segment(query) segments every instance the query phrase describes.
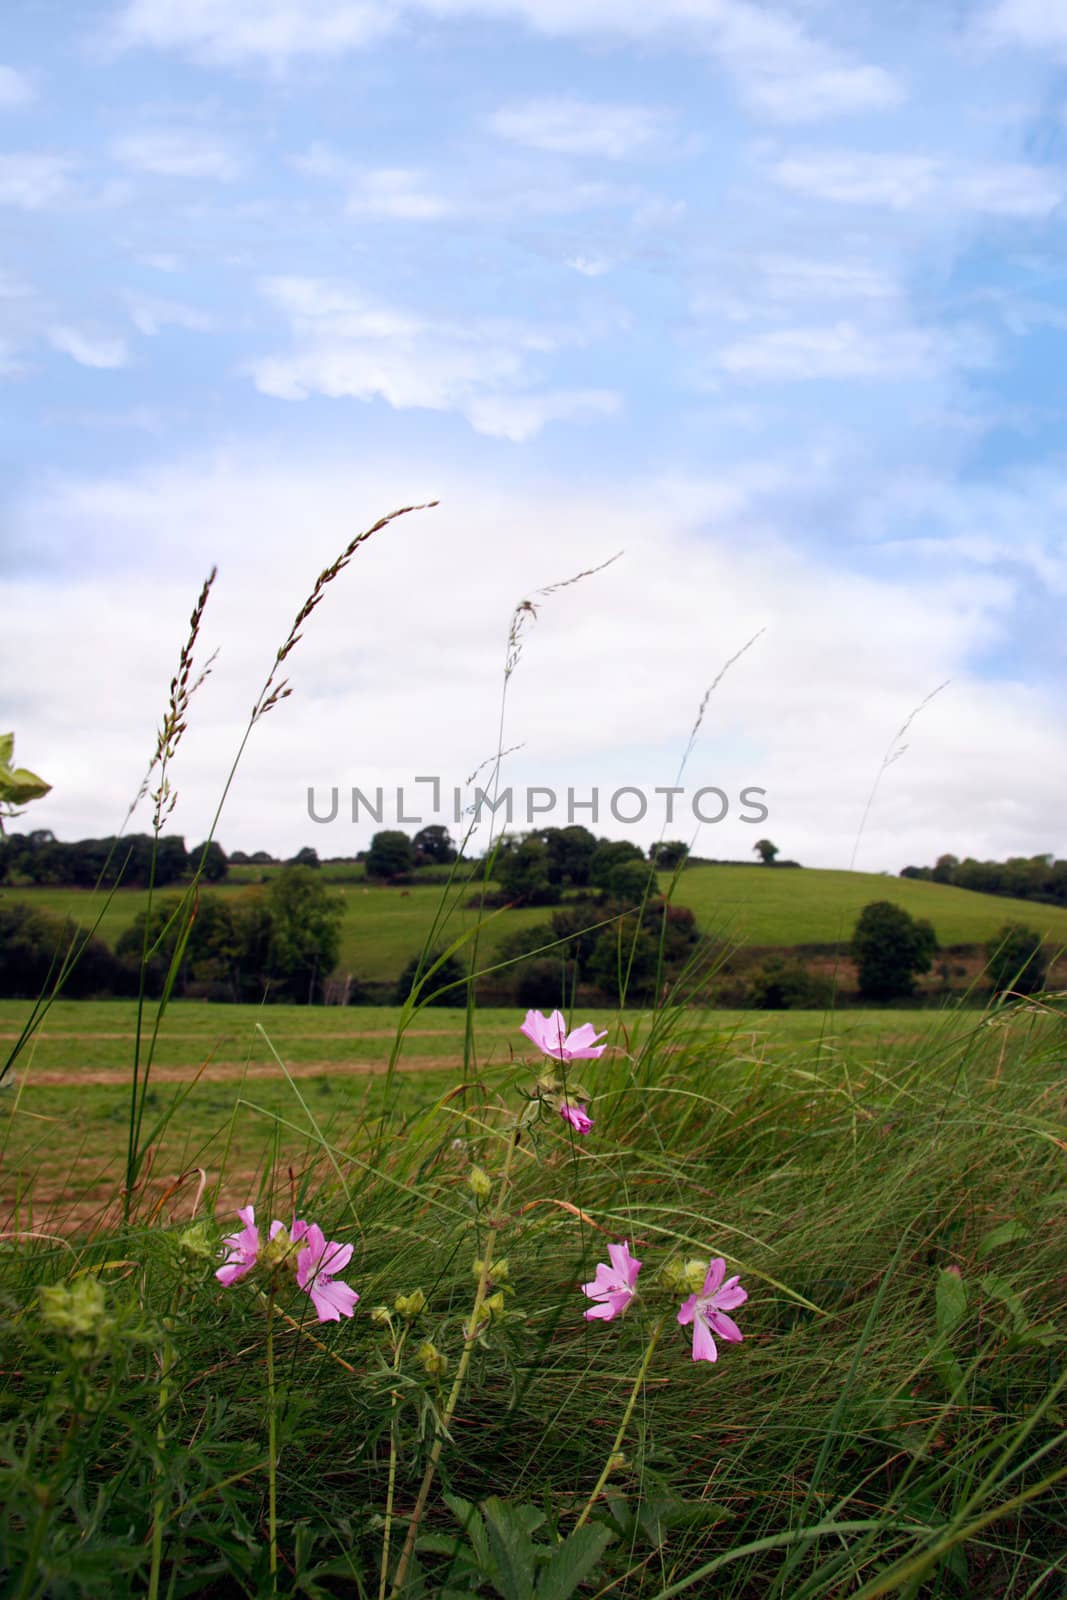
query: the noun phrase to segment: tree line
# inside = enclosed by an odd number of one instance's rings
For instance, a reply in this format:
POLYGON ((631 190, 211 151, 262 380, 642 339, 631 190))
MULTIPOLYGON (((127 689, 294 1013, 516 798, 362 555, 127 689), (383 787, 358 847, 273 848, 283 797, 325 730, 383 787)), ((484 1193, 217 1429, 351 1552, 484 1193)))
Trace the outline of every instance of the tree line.
POLYGON ((900 877, 947 884, 984 893, 1036 901, 1056 905, 1067 905, 1067 860, 1057 859, 1050 853, 1026 857, 1013 857, 1003 861, 980 861, 970 857, 961 860, 952 853, 940 855, 933 867, 908 865, 901 870, 900 877))

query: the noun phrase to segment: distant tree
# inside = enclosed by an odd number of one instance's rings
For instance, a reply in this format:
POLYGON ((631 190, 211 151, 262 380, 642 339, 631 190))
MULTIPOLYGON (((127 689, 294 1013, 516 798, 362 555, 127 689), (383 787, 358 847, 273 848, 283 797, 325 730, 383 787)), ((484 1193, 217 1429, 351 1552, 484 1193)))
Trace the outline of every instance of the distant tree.
POLYGON ((317 851, 312 847, 304 846, 289 860, 288 865, 300 865, 315 869, 319 868, 321 864, 317 851))
POLYGON ((1022 924, 1003 925, 986 945, 986 971, 995 993, 1004 993, 1010 991, 1020 994, 1032 994, 1044 989, 1047 973, 1047 961, 1042 952, 1042 937, 1039 932, 1022 924))
POLYGON ((764 838, 757 841, 753 846, 753 851, 759 854, 762 864, 773 865, 776 857, 779 853, 779 847, 768 839, 764 838))
POLYGON ((182 997, 193 986, 224 992, 219 997, 237 999, 235 982, 240 945, 230 901, 206 891, 191 905, 178 893, 155 898, 150 912, 140 911, 116 940, 115 955, 124 963, 134 984, 144 959, 147 992, 157 994, 161 992, 180 942, 184 940, 180 962, 175 978, 174 994, 182 997))
POLYGON ((915 974, 929 972, 938 941, 931 925, 926 919, 915 920, 904 908, 887 901, 869 903, 861 913, 853 932, 852 953, 857 963, 860 993, 865 999, 884 1000, 905 997, 913 993, 915 974))
POLYGON ((217 841, 212 840, 204 844, 197 845, 190 853, 189 859, 194 869, 199 865, 203 855, 201 874, 203 881, 210 883, 221 882, 228 876, 229 862, 224 851, 217 841))
POLYGON ((595 887, 609 890, 611 875, 614 869, 624 862, 644 862, 646 858, 640 847, 629 841, 616 841, 601 839, 598 843, 590 863, 590 883, 595 887))
POLYGON ((424 827, 415 835, 412 843, 418 865, 430 864, 449 865, 456 861, 457 854, 452 837, 446 828, 439 824, 432 824, 424 827))
POLYGON ((61 992, 67 998, 82 998, 95 995, 125 994, 130 992, 123 965, 101 939, 90 936, 68 919, 60 918, 24 903, 6 901, 0 905, 0 997, 32 999, 51 990, 67 957, 75 950, 78 954, 64 982, 61 992))
POLYGON ((283 868, 267 889, 264 897, 271 922, 267 975, 286 997, 298 1002, 312 1003, 319 996, 323 983, 337 963, 344 910, 344 897, 330 890, 313 870, 304 865, 291 865, 283 868))
POLYGON ((367 877, 393 881, 401 880, 409 877, 415 866, 415 852, 411 838, 400 830, 385 830, 374 834, 366 859, 367 877))
POLYGON ((607 875, 606 890, 610 898, 634 907, 658 896, 658 887, 654 869, 647 862, 630 859, 618 862, 607 875))
POLYGON ((946 853, 939 856, 930 874, 931 880, 940 883, 951 884, 954 880, 954 875, 960 864, 959 858, 955 855, 950 853, 946 853))
POLYGON ((572 824, 566 827, 545 829, 541 835, 547 849, 549 877, 553 883, 580 888, 589 886, 592 861, 598 846, 597 838, 583 825, 572 824))
POLYGON ((440 967, 429 977, 424 976, 439 958, 440 951, 423 957, 413 956, 404 969, 394 991, 394 1003, 401 1006, 407 1001, 421 969, 424 980, 419 991, 419 1003, 447 1007, 465 1007, 467 998, 467 970, 458 955, 454 954, 446 958, 440 967))
POLYGON ((518 905, 546 905, 558 903, 560 896, 560 887, 552 881, 549 852, 542 835, 534 833, 521 838, 507 835, 501 842, 494 869, 494 876, 506 898, 518 905))
POLYGON ((662 841, 650 847, 649 856, 659 870, 672 872, 685 861, 689 854, 689 846, 683 841, 662 841))

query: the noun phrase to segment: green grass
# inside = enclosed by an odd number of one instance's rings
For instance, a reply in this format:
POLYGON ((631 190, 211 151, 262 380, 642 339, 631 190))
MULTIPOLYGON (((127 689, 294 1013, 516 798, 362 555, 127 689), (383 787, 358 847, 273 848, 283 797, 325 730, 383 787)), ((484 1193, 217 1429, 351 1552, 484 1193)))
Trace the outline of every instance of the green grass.
MULTIPOLYGON (((523 1140, 495 1246, 511 1262, 505 1313, 477 1347, 429 1502, 414 1597, 475 1592, 443 1554, 457 1530, 442 1492, 527 1504, 565 1537, 606 1461, 660 1304, 668 1319, 594 1522, 613 1532, 597 1578, 580 1593, 664 1600, 679 1592, 725 1600, 823 1600, 887 1594, 945 1600, 1061 1600, 1067 1568, 1063 1330, 1067 1307, 1064 1019, 1020 1009, 1006 1012, 626 1017, 625 1049, 587 1070, 596 1125, 580 1142, 553 1116, 523 1140), (657 1301, 654 1273, 670 1254, 725 1255, 750 1292, 736 1316, 746 1337, 711 1366, 692 1362, 673 1296, 657 1301), (611 1238, 631 1239, 645 1296, 612 1324, 586 1323, 580 1289, 611 1238)), ((146 1593, 153 1505, 161 1511, 161 1594, 267 1595, 263 1305, 248 1282, 221 1289, 207 1260, 181 1255, 177 1244, 199 1180, 173 1187, 182 1165, 206 1167, 205 1203, 227 1212, 254 1196, 262 1214, 288 1215, 292 1183, 302 1208, 356 1248, 347 1276, 362 1296, 355 1318, 338 1326, 279 1325, 281 1594, 375 1596, 392 1436, 395 1443, 397 1550, 433 1435, 433 1387, 414 1352, 429 1337, 457 1365, 474 1288, 469 1262, 487 1241, 465 1181, 473 1160, 501 1179, 504 1119, 530 1067, 508 1059, 516 1013, 478 1018, 479 1068, 472 1081, 434 1063, 458 1039, 459 1017, 428 1011, 416 1017, 394 1099, 384 1077, 313 1071, 314 1051, 384 1054, 389 1013, 174 1006, 164 1054, 206 1054, 221 1031, 265 1077, 198 1083, 179 1111, 139 1194, 133 1222, 63 1244, 28 1232, 34 1187, 45 1194, 57 1170, 99 1210, 105 1196, 75 1160, 97 1158, 125 1115, 121 1086, 34 1085, 48 1061, 97 1059, 129 1021, 128 1005, 58 1005, 0 1122, 7 1170, 21 1170, 19 1234, 3 1242, 0 1318, 0 1567, 18 1576, 39 1533, 27 1595, 120 1596, 146 1593), (115 1330, 73 1364, 70 1339, 41 1322, 35 1285, 77 1282, 88 1273, 105 1285, 115 1330), (369 1309, 419 1285, 428 1302, 397 1368, 369 1309), (283 1057, 310 1072, 289 1083, 251 1026, 259 1018, 283 1057)), ((13 1029, 20 1009, 6 1004, 0 1024, 13 1029)), ((295 1288, 281 1304, 302 1319, 295 1288)))
MULTIPOLYGON (((769 869, 754 867, 693 867, 681 875, 674 894, 678 904, 692 908, 702 931, 740 945, 784 947, 847 941, 862 907, 875 899, 889 899, 916 916, 930 918, 942 946, 984 943, 1006 922, 1020 921, 1043 932, 1055 949, 1067 948, 1067 909, 970 892, 949 886, 886 876, 815 869, 769 869)), ((357 881, 333 885, 345 900, 340 967, 371 983, 395 980, 409 959, 418 952, 441 904, 441 885, 415 883, 406 890, 367 885, 357 881)), ((88 926, 104 902, 88 891, 40 888, 2 891, 88 926)), ((518 930, 547 922, 551 910, 522 908, 489 914, 480 937, 480 965, 490 964, 503 939, 518 930)), ((144 890, 119 890, 104 908, 99 933, 111 945, 146 903, 144 890)), ((440 943, 472 929, 479 918, 463 904, 478 893, 474 885, 453 889, 453 908, 441 931, 440 943)), ((236 881, 212 890, 228 897, 249 892, 249 884, 236 881)), ((598 911, 591 905, 588 919, 595 922, 598 911)))
POLYGON ((768 869, 757 865, 740 867, 693 867, 681 874, 674 899, 693 910, 703 932, 723 933, 742 944, 781 946, 848 941, 861 909, 874 900, 890 900, 916 917, 929 918, 942 946, 985 942, 1006 922, 1020 921, 1044 933, 1056 947, 1067 946, 1067 908, 981 894, 947 885, 883 875, 821 869, 768 869))

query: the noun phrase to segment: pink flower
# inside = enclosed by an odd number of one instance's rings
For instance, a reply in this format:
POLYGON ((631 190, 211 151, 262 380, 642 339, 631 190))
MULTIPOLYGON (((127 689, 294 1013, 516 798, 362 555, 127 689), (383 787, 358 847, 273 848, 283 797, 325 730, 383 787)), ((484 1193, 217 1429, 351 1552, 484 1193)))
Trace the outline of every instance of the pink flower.
POLYGON ((724 1282, 725 1262, 721 1257, 710 1260, 701 1295, 693 1294, 683 1304, 678 1313, 677 1322, 682 1325, 693 1324, 692 1360, 716 1361, 718 1353, 713 1333, 726 1342, 741 1342, 743 1336, 736 1323, 725 1313, 742 1305, 748 1298, 748 1292, 740 1286, 736 1275, 724 1282))
POLYGON ((535 1010, 530 1010, 519 1030, 545 1054, 563 1062, 579 1059, 598 1059, 606 1046, 596 1044, 597 1039, 607 1038, 607 1029, 598 1034, 592 1024, 587 1023, 567 1034, 565 1019, 557 1009, 548 1017, 535 1010))
POLYGON ((229 1286, 247 1273, 256 1265, 260 1244, 259 1231, 254 1219, 254 1207, 250 1205, 239 1210, 237 1214, 245 1225, 242 1231, 226 1237, 223 1241, 229 1252, 226 1260, 216 1271, 215 1276, 224 1286, 229 1286))
POLYGON ((594 1124, 583 1105, 571 1105, 565 1102, 558 1106, 561 1117, 571 1125, 579 1135, 586 1136, 594 1124))
POLYGON ((300 1288, 306 1290, 312 1299, 319 1321, 338 1320, 343 1316, 351 1317, 360 1295, 348 1285, 334 1277, 347 1266, 353 1254, 353 1245, 327 1240, 318 1224, 311 1224, 302 1235, 305 1242, 297 1258, 297 1281, 300 1288))
POLYGON ((584 1312, 586 1320, 594 1319, 609 1320, 624 1313, 636 1293, 636 1284, 641 1263, 630 1254, 628 1242, 620 1244, 611 1244, 608 1248, 611 1265, 598 1263, 594 1280, 582 1286, 582 1292, 597 1303, 584 1312))

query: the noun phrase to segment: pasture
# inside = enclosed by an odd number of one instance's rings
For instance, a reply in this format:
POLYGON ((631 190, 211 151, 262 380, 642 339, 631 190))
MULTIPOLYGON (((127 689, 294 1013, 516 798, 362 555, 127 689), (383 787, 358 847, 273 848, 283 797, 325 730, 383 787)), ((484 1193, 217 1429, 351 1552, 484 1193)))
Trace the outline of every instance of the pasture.
MULTIPOLYGON (((818 1600, 898 1594, 942 1600, 1019 1600, 1063 1594, 1067 1540, 1063 1334, 1067 1310, 1065 1020, 1046 1004, 989 1012, 655 1013, 598 1019, 611 1047, 598 1062, 575 1063, 595 1122, 583 1139, 548 1108, 513 1133, 543 1059, 517 1031, 518 1013, 475 1014, 468 1051, 464 1013, 174 1005, 165 1017, 149 1092, 146 1157, 124 1221, 119 1194, 126 1143, 133 1008, 115 1002, 53 1006, 1 1103, 5 1196, 0 1378, 2 1560, 33 1577, 26 1595, 388 1596, 543 1595, 818 1600), (361 1298, 350 1321, 310 1322, 297 1287, 217 1283, 218 1237, 250 1200, 260 1216, 310 1215, 353 1250, 345 1275, 361 1298), (671 1272, 720 1255, 745 1288, 740 1344, 720 1343, 717 1362, 694 1361, 671 1272), (642 1261, 636 1300, 609 1322, 586 1320, 582 1285, 619 1239, 642 1261), (90 1333, 75 1336, 37 1285, 72 1293, 88 1279, 102 1298, 75 1302, 90 1333), (399 1021, 407 1023, 392 1075, 386 1070, 399 1021)), ((0 1030, 16 1033, 27 1008, 0 1006, 0 1030)))

